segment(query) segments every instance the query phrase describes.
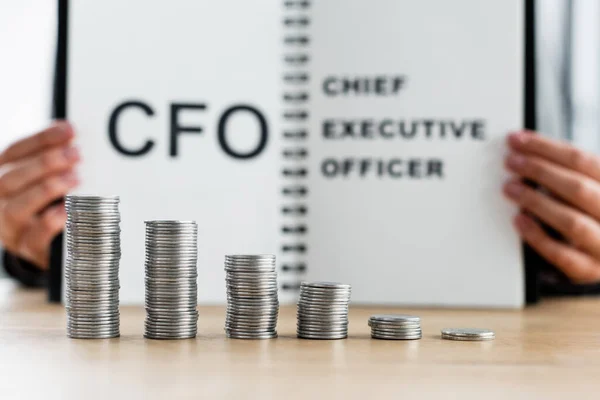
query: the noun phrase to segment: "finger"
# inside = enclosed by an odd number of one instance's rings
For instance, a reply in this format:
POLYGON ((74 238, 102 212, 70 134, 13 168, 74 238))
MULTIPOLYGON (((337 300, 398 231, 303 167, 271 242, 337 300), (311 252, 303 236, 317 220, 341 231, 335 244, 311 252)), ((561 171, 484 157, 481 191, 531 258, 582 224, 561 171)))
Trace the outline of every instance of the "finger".
POLYGON ((508 144, 514 150, 525 154, 537 156, 590 177, 600 182, 600 158, 590 153, 581 150, 569 144, 548 138, 542 136, 529 131, 524 131, 511 134, 508 137, 508 144))
POLYGON ((534 215, 547 224, 558 231, 576 247, 584 250, 600 260, 600 225, 592 218, 576 210, 553 199, 541 192, 530 188, 521 183, 517 179, 507 183, 504 187, 504 192, 510 199, 514 201, 525 210, 534 215))
POLYGON ((59 121, 47 129, 39 133, 16 142, 7 148, 4 152, 0 154, 0 165, 16 161, 20 159, 34 154, 44 149, 58 145, 65 144, 74 137, 74 132, 70 124, 65 121, 59 121))
POLYGON ((596 260, 582 252, 549 237, 534 220, 523 214, 519 214, 515 219, 515 226, 522 238, 527 243, 543 257, 563 272, 572 282, 581 284, 594 283, 600 281, 600 266, 596 260))
POLYGON ((50 246, 52 241, 64 228, 67 217, 63 203, 49 207, 39 216, 22 235, 19 247, 19 253, 25 258, 34 263, 42 269, 48 269, 50 246))
POLYGON ((27 159, 16 168, 13 169, 0 178, 0 197, 11 196, 45 177, 55 174, 63 172, 73 167, 80 159, 78 150, 74 147, 70 146, 64 147, 55 147, 27 159))
POLYGON ((46 207, 54 201, 63 197, 79 183, 74 171, 70 171, 62 175, 50 177, 41 182, 10 198, 4 209, 5 217, 9 225, 15 227, 16 230, 21 229, 46 207))
POLYGON ((582 210, 600 220, 600 209, 597 204, 600 204, 600 183, 584 175, 565 168, 536 156, 528 156, 521 153, 511 153, 506 160, 506 166, 509 170, 518 175, 538 183, 548 189, 553 193, 582 210))

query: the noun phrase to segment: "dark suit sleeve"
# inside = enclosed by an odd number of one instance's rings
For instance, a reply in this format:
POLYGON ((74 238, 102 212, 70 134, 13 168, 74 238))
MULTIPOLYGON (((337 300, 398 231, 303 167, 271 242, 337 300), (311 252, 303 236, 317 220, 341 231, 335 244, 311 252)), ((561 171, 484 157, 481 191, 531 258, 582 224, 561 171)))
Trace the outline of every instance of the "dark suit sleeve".
POLYGON ((27 287, 45 287, 47 280, 47 273, 41 270, 34 265, 20 258, 19 258, 8 252, 4 251, 2 256, 3 258, 3 265, 8 275, 18 281, 23 285, 27 287))
POLYGON ((547 297, 558 296, 573 296, 596 295, 600 295, 600 284, 575 284, 570 281, 565 274, 556 268, 551 266, 547 266, 539 271, 540 294, 547 297))

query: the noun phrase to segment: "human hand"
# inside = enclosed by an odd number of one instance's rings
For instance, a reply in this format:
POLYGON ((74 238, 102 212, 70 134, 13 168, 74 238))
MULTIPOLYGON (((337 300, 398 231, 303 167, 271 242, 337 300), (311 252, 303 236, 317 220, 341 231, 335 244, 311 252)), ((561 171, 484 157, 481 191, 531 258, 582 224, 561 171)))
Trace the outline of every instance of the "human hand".
POLYGON ((67 122, 60 121, 41 132, 12 144, 0 156, 0 240, 6 250, 33 263, 41 269, 48 269, 50 245, 54 237, 63 230, 66 220, 66 214, 63 203, 50 205, 63 197, 79 183, 73 167, 81 160, 77 149, 70 144, 75 134, 72 128, 67 122))
POLYGON ((508 144, 511 151, 505 161, 506 168, 516 176, 504 186, 504 193, 522 208, 522 212, 515 217, 514 223, 521 237, 542 256, 562 271, 573 283, 586 284, 600 282, 600 157, 580 150, 568 144, 546 138, 531 132, 518 132, 508 136, 508 144), (546 234, 533 216, 562 234, 566 242, 557 241, 546 234), (547 193, 534 189, 523 184, 521 179, 528 179, 546 189, 547 193))

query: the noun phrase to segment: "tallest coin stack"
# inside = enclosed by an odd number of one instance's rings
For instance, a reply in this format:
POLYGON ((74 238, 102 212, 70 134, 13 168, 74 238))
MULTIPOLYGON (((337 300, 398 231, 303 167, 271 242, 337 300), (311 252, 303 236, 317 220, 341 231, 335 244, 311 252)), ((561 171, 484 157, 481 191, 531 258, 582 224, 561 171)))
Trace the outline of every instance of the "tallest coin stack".
POLYGON ((70 338, 87 338, 92 339, 118 337, 120 333, 119 324, 119 264, 121 252, 120 245, 120 218, 118 197, 79 196, 67 196, 66 201, 67 221, 66 228, 67 256, 65 268, 66 288, 67 334, 70 338))

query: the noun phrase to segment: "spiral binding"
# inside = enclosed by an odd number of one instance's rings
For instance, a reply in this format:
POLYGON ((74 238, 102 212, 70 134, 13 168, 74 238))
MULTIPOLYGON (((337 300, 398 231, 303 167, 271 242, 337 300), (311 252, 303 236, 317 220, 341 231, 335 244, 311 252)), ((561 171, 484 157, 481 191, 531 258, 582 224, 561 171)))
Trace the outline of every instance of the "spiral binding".
POLYGON ((303 140, 308 138, 308 132, 305 130, 289 131, 291 130, 284 130, 283 133, 283 138, 286 139, 292 139, 303 140))
POLYGON ((284 57, 284 62, 290 65, 295 66, 300 66, 305 64, 309 62, 309 55, 304 53, 300 54, 295 54, 289 53, 291 54, 285 54, 284 57))
POLYGON ((307 250, 305 239, 308 229, 306 222, 308 208, 306 201, 309 191, 306 185, 300 183, 309 176, 308 159, 309 153, 306 146, 308 138, 308 124, 310 116, 307 105, 310 99, 309 90, 310 75, 307 69, 311 60, 308 52, 311 41, 306 29, 312 24, 309 14, 311 2, 307 0, 283 0, 284 12, 283 20, 284 72, 282 77, 284 90, 282 96, 284 107, 282 111, 283 126, 282 135, 284 146, 282 152, 283 167, 281 171, 282 178, 285 183, 281 190, 283 201, 281 211, 284 223, 280 226, 284 241, 281 245, 281 255, 280 274, 283 291, 298 292, 301 281, 307 270, 305 255, 307 250))
POLYGON ((301 160, 307 157, 308 155, 308 151, 307 149, 302 147, 297 147, 299 148, 285 148, 282 153, 283 157, 287 159, 297 160, 301 160))

